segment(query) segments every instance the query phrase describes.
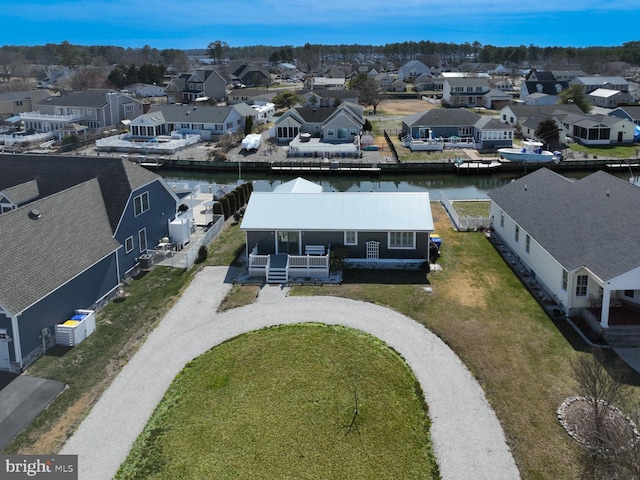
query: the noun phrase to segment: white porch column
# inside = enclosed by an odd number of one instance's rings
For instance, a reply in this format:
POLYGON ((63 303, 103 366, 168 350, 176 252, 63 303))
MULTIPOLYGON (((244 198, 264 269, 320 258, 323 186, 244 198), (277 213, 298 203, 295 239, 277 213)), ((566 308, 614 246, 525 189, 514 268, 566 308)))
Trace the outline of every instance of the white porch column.
POLYGON ((18 321, 18 316, 11 316, 12 332, 12 337, 14 345, 14 349, 15 361, 19 363, 20 371, 22 371, 23 365, 22 353, 21 352, 20 335, 18 321))
POLYGON ((606 288, 603 288, 602 308, 601 311, 601 319, 600 323, 602 328, 608 328, 609 324, 609 319, 610 297, 610 290, 606 288))

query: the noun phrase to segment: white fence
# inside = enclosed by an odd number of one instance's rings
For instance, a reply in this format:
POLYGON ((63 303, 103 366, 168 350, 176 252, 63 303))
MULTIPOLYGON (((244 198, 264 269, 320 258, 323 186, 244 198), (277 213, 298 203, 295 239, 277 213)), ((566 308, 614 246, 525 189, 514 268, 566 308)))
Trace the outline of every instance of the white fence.
POLYGON ((454 207, 453 202, 448 199, 445 194, 441 192, 440 196, 440 200, 452 221, 457 231, 473 231, 490 227, 490 217, 474 217, 466 216, 460 217, 454 207))
POLYGON ((46 132, 44 133, 40 133, 28 135, 20 135, 10 134, 0 135, 0 143, 1 143, 7 146, 18 145, 23 145, 31 143, 45 142, 54 138, 54 132, 46 132))
POLYGON ((171 137, 159 137, 155 139, 142 140, 134 138, 129 134, 124 134, 96 140, 96 149, 100 151, 109 151, 130 152, 160 154, 173 154, 177 151, 190 145, 196 144, 201 141, 201 135, 189 134, 185 135, 181 138, 175 138, 173 134, 171 137))
POLYGON ((181 251, 172 251, 148 249, 148 254, 152 255, 152 261, 154 265, 159 265, 185 269, 190 268, 195 262, 198 256, 198 252, 201 246, 208 246, 221 231, 224 226, 225 220, 222 215, 215 224, 205 232, 203 236, 191 244, 185 249, 181 251))

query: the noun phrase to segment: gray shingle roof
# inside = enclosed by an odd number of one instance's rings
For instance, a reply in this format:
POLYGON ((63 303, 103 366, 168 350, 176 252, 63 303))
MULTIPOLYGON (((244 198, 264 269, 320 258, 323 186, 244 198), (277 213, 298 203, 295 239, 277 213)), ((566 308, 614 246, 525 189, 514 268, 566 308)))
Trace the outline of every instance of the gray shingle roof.
POLYGON ((470 126, 475 124, 481 116, 466 109, 451 109, 431 109, 424 112, 420 112, 403 118, 402 121, 409 126, 419 126, 423 125, 428 126, 453 126, 466 125, 470 126))
POLYGON ((640 188, 601 171, 596 172, 580 180, 573 181, 543 168, 509 184, 492 191, 487 196, 516 222, 569 272, 584 266, 603 281, 607 281, 640 266, 640 231, 637 227, 640 221, 640 210, 632 206, 640 204, 640 188))
POLYGON ((6 188, 0 192, 15 205, 19 206, 23 203, 36 198, 39 196, 39 191, 37 183, 34 179, 25 183, 6 188))
POLYGON ((98 179, 93 179, 9 212, 0 216, 0 259, 4 288, 0 288, 0 305, 13 314, 18 314, 117 249, 121 245, 113 238, 98 179), (29 215, 32 209, 40 211, 40 217, 36 219, 29 215))
POLYGON ((202 105, 198 106, 188 105, 162 104, 153 106, 147 115, 157 112, 161 112, 167 122, 172 123, 179 123, 183 122, 198 123, 219 124, 224 123, 234 106, 214 106, 202 105))
POLYGON ((40 102, 40 104, 63 106, 90 107, 101 107, 107 104, 107 94, 115 91, 108 89, 93 89, 82 92, 75 92, 68 95, 50 97, 47 99, 40 102))
POLYGON ((41 198, 54 194, 94 178, 98 178, 111 226, 114 233, 132 191, 159 179, 158 175, 128 161, 120 158, 94 158, 30 155, 0 155, 0 191, 33 180, 37 180, 41 198))

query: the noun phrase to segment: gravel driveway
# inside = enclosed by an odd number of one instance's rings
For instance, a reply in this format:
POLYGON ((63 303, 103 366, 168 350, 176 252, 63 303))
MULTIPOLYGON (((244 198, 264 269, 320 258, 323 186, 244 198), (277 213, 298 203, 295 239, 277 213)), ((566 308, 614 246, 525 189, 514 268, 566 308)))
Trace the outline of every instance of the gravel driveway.
POLYGON ((423 389, 432 421, 431 435, 442 478, 446 480, 515 479, 520 478, 500 424, 485 398, 482 389, 459 359, 440 339, 416 322, 394 311, 368 303, 332 297, 287 297, 287 290, 274 286, 264 286, 256 303, 220 314, 215 310, 231 286, 228 280, 233 274, 225 267, 207 267, 198 274, 185 292, 106 391, 60 453, 79 455, 79 478, 89 480, 111 479, 173 379, 186 363, 216 345, 239 334, 272 325, 305 322, 320 322, 343 325, 364 331, 381 339, 400 353, 412 368, 423 389))

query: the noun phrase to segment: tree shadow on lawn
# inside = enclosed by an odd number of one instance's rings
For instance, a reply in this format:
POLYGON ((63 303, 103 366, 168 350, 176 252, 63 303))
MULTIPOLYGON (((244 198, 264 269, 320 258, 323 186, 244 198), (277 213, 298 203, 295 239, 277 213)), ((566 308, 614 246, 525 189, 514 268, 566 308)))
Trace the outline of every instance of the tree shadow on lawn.
POLYGON ((428 285, 430 283, 424 270, 381 269, 343 269, 343 284, 417 284, 428 285))

